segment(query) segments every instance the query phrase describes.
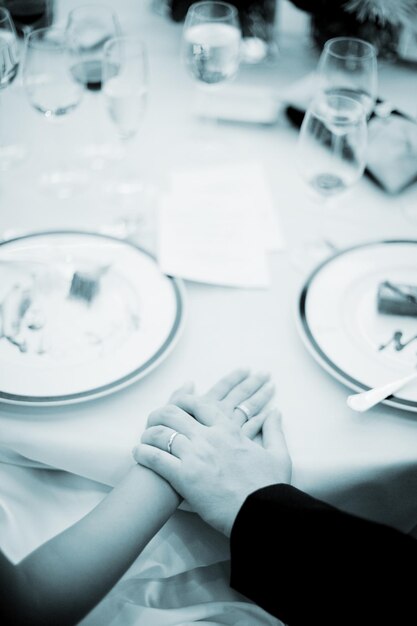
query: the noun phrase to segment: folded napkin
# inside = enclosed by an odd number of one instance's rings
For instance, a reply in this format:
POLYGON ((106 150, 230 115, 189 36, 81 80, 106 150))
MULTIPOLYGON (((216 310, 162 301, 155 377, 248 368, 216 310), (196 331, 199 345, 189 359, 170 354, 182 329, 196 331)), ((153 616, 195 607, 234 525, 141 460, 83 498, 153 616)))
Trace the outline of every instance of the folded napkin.
POLYGON ((401 191, 417 180, 417 124, 410 120, 397 114, 392 114, 386 119, 379 119, 375 117, 369 122, 369 142, 367 166, 367 173, 383 188, 388 192, 394 194, 401 191))

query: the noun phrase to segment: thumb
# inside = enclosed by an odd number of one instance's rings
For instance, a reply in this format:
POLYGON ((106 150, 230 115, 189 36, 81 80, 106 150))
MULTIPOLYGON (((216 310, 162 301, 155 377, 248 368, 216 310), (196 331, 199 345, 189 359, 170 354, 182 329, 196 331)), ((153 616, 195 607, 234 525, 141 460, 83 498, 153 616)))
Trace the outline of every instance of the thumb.
POLYGON ((267 416, 263 425, 262 431, 264 448, 272 450, 277 453, 283 452, 287 455, 289 454, 284 433, 282 429, 282 416, 280 411, 275 408, 270 411, 267 416))
POLYGON ((193 382, 191 381, 187 381, 180 387, 174 391, 171 395, 169 400, 171 403, 175 403, 178 398, 179 398, 185 394, 193 394, 194 392, 195 386, 193 382))
POLYGON ((280 411, 275 409, 270 412, 265 421, 262 430, 263 444, 264 448, 272 452, 275 458, 279 461, 281 473, 281 480, 286 483, 290 484, 292 473, 292 462, 289 453, 284 433, 282 429, 282 419, 280 411))

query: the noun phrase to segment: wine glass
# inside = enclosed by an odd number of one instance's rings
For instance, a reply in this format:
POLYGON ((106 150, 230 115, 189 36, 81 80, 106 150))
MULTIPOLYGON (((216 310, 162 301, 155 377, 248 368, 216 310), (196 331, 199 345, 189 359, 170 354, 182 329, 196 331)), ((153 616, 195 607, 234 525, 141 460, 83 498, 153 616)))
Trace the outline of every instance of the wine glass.
POLYGON ((113 166, 113 174, 106 177, 106 190, 117 195, 119 199, 118 204, 126 212, 122 219, 125 229, 124 236, 132 235, 146 217, 147 207, 151 191, 150 186, 145 184, 138 170, 136 139, 145 114, 149 84, 149 75, 146 49, 144 43, 136 36, 121 36, 109 40, 104 46, 102 66, 103 87, 102 92, 107 111, 122 145, 123 159, 119 164, 119 168, 113 166))
POLYGON ((373 110, 377 97, 378 82, 377 77, 377 60, 375 47, 371 44, 360 39, 347 37, 337 37, 326 42, 318 64, 319 87, 328 94, 346 96, 359 101, 363 106, 368 120, 373 110))
POLYGON ((363 174, 366 162, 367 132, 365 109, 359 101, 346 96, 325 93, 318 96, 312 101, 303 121, 300 131, 298 145, 298 169, 305 182, 324 199, 331 198, 349 188, 357 182, 363 174))
MULTIPOLYGON (((73 58, 67 44, 67 35, 64 29, 52 27, 33 30, 26 39, 26 48, 23 67, 23 81, 27 96, 32 106, 50 122, 59 122, 79 106, 83 93, 82 86, 74 80, 71 70, 73 63, 73 58)), ((87 180, 85 173, 75 169, 62 158, 63 150, 61 146, 61 151, 57 157, 58 164, 49 172, 45 172, 41 178, 41 185, 45 190, 50 191, 60 198, 67 198, 86 184, 87 180)))
MULTIPOLYGON (((0 100, 2 100, 2 94, 3 90, 10 86, 16 77, 19 65, 19 53, 16 30, 8 10, 4 8, 0 7, 0 100)), ((0 132, 0 137, 0 169, 5 170, 20 160, 25 156, 26 152, 23 146, 19 144, 8 144, 1 142, 1 136, 4 132, 0 132)), ((6 117, 0 115, 0 121, 6 117)))
MULTIPOLYGON (((346 96, 321 93, 311 103, 304 118, 300 131, 297 149, 297 167, 299 173, 319 204, 320 209, 327 208, 334 209, 334 199, 355 184, 363 174, 366 162, 367 136, 367 129, 365 109, 359 101, 346 96)), ((336 248, 321 229, 315 237, 294 250, 292 254, 293 264, 299 269, 308 270, 324 257, 334 252, 336 248)), ((324 221, 314 219, 314 223, 321 227, 324 221)))
POLYGON ((121 32, 118 19, 115 13, 107 6, 98 4, 90 4, 75 8, 69 14, 66 27, 69 43, 74 59, 72 70, 74 78, 87 90, 89 96, 86 100, 89 106, 88 115, 91 122, 89 126, 91 130, 91 140, 81 149, 82 153, 88 160, 93 169, 101 169, 104 165, 107 158, 115 157, 113 147, 101 139, 102 134, 99 128, 99 116, 101 111, 96 98, 102 87, 102 63, 104 47, 107 41, 114 37, 120 36, 121 32))
POLYGON ((239 68, 240 54, 241 34, 237 9, 226 2, 205 1, 195 3, 189 8, 184 25, 182 43, 182 54, 186 68, 199 87, 206 91, 218 86, 234 78, 239 68))

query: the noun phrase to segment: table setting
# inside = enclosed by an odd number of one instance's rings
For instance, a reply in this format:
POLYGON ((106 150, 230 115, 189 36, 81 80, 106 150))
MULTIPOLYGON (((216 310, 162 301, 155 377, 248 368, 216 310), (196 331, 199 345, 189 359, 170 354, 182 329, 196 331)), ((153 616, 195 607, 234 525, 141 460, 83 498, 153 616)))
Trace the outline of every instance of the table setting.
MULTIPOLYGON (((193 379, 200 394, 235 367, 270 373, 293 464, 293 485, 346 511, 417 536, 417 383, 416 372, 417 332, 417 108, 415 67, 378 52, 376 43, 339 33, 321 51, 311 39, 307 14, 288 0, 262 3, 261 19, 274 20, 267 37, 243 31, 238 6, 221 3, 221 24, 214 1, 181 9, 181 3, 125 0, 87 6, 76 0, 46 1, 34 20, 0 11, 0 178, 0 548, 14 563, 91 511, 134 463, 131 450, 140 439, 150 412, 166 403, 174 389, 193 379)), ((86 626, 215 624, 276 625, 280 622, 229 587, 229 551, 227 539, 182 505, 151 541, 112 591, 80 623, 86 626)))

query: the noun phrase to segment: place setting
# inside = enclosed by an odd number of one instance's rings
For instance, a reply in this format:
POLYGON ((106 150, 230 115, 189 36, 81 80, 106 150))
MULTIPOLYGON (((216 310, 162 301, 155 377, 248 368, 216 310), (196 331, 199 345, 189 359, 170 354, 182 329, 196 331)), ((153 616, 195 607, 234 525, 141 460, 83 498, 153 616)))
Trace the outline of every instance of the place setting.
POLYGON ((0 387, 1 402, 42 406, 79 402, 111 393, 134 382, 157 366, 175 345, 184 321, 184 289, 181 282, 162 274, 153 257, 139 248, 109 236, 64 231, 33 234, 3 242, 0 247, 1 303, 0 359, 3 363, 0 387))
MULTIPOLYGON (((30 103, 51 125, 74 113, 85 99, 89 101, 84 111, 92 125, 90 157, 83 163, 71 161, 57 146, 53 170, 42 174, 39 187, 59 200, 75 200, 91 182, 91 177, 100 172, 100 189, 117 208, 113 222, 97 224, 97 234, 73 230, 34 232, 1 245, 1 270, 5 276, 2 306, 2 348, 18 365, 57 359, 78 366, 126 344, 136 353, 133 337, 141 344, 142 285, 130 276, 127 262, 118 270, 106 253, 119 245, 122 256, 131 257, 138 267, 143 263, 154 276, 155 289, 146 291, 146 305, 158 300, 158 290, 165 284, 169 318, 152 348, 146 348, 134 363, 126 353, 126 365, 108 378, 98 379, 85 386, 63 384, 54 401, 94 396, 105 389, 119 388, 150 369, 182 325, 184 290, 181 280, 238 289, 270 289, 270 255, 287 248, 283 230, 262 163, 254 158, 217 159, 217 153, 204 148, 221 140, 221 129, 197 109, 194 113, 205 137, 195 136, 195 147, 210 156, 207 164, 170 169, 168 189, 151 202, 149 181, 137 169, 137 144, 147 104, 151 73, 148 47, 138 36, 126 35, 116 12, 98 4, 74 7, 59 23, 25 30, 24 54, 19 58, 13 21, 5 21, 3 41, 7 42, 14 65, 5 67, 4 84, 12 82, 20 62, 24 89, 30 103), (98 107, 104 108, 119 137, 123 158, 105 157, 108 146, 95 127, 98 107), (67 317, 78 316, 78 335, 64 337, 67 317), (140 246, 147 222, 152 221, 151 245, 140 246), (36 252, 39 241, 45 257, 30 259, 31 245, 36 252), (76 254, 78 237, 80 249, 92 249, 86 259, 76 254), (46 321, 48 308, 59 318, 61 323, 46 321), (58 248, 67 236, 69 251, 61 254, 58 248), (52 280, 50 294, 45 287, 48 276, 52 280), (15 267, 9 257, 16 257, 15 267)), ((312 284, 351 253, 322 231, 328 215, 337 218, 342 202, 349 206, 348 191, 357 186, 365 171, 389 193, 400 192, 414 180, 408 167, 397 167, 403 178, 394 183, 392 166, 388 166, 381 133, 375 131, 375 122, 391 137, 398 120, 416 125, 378 99, 377 49, 373 44, 356 37, 335 37, 325 42, 315 73, 285 89, 282 99, 288 119, 300 126, 292 169, 306 206, 313 206, 318 218, 309 239, 287 250, 292 266, 310 274, 299 302, 311 299, 312 284), (383 171, 389 172, 390 180, 383 180, 383 171)), ((248 58, 248 50, 255 45, 248 35, 241 12, 224 2, 192 4, 185 12, 177 59, 208 101, 208 107, 222 100, 222 87, 234 81, 243 65, 275 67, 264 59, 248 58)), ((20 401, 20 393, 7 383, 0 391, 5 399, 20 401)), ((307 320, 309 308, 299 313, 304 335, 314 335, 307 320)), ((413 136, 401 128, 408 152, 413 149, 413 136)), ((384 278, 379 279, 408 284, 406 277, 384 278)), ((39 392, 39 402, 51 395, 46 388, 39 392)), ((360 376, 355 388, 368 384, 360 376)), ((38 382, 26 395, 31 399, 38 382)), ((179 20, 173 4, 172 15, 179 20)))

